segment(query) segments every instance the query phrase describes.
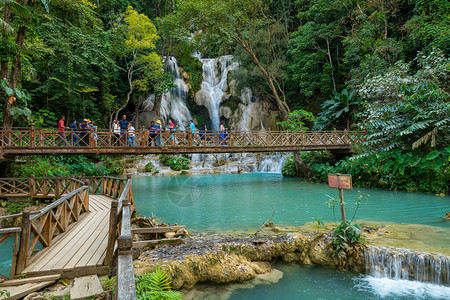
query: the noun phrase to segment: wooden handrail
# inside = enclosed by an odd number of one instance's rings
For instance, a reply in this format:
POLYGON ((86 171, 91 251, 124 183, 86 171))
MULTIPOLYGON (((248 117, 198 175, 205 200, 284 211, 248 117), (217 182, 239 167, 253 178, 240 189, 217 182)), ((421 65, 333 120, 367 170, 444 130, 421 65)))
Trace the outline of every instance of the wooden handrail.
POLYGON ((117 270, 117 299, 128 299, 132 300, 137 299, 136 292, 132 254, 132 244, 133 242, 131 232, 131 216, 132 210, 130 210, 127 199, 123 203, 121 228, 120 235, 117 240, 118 241, 117 270))
POLYGON ((27 129, 15 128, 0 131, 0 147, 9 148, 52 148, 59 151, 65 148, 73 149, 78 147, 87 148, 125 148, 130 147, 145 148, 156 146, 174 148, 204 148, 228 146, 253 148, 260 147, 270 147, 318 146, 323 145, 334 146, 351 145, 351 143, 361 143, 367 134, 366 132, 358 131, 335 130, 331 131, 294 131, 290 130, 282 131, 232 131, 226 132, 214 131, 198 132, 192 133, 187 131, 183 132, 179 131, 174 132, 164 131, 152 133, 147 130, 135 130, 134 138, 129 141, 127 133, 122 133, 117 137, 110 129, 98 129, 94 131, 90 129, 85 131, 77 130, 76 132, 68 130, 64 138, 61 137, 56 129, 37 130, 32 127, 27 129))
POLYGON ((17 263, 12 270, 12 274, 20 274, 30 262, 30 260, 38 241, 45 247, 50 246, 54 236, 67 230, 69 224, 73 221, 77 221, 82 214, 89 211, 89 186, 84 185, 61 197, 61 198, 32 215, 29 211, 22 212, 22 219, 20 239, 20 246, 17 255, 17 263))
POLYGON ((38 213, 30 218, 31 221, 35 219, 40 217, 54 208, 58 206, 72 197, 80 192, 89 188, 88 186, 83 186, 73 191, 66 195, 65 195, 56 201, 48 205, 39 211, 38 212, 38 213))

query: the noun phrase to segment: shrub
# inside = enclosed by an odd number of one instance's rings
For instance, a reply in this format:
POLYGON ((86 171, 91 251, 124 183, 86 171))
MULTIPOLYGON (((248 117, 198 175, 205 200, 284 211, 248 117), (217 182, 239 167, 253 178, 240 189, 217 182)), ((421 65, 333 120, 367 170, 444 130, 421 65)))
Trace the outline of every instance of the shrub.
POLYGON ((168 166, 173 170, 176 171, 185 170, 189 169, 189 166, 190 160, 184 157, 179 157, 172 155, 163 154, 160 156, 160 160, 163 165, 168 166))
POLYGON ((298 175, 296 170, 295 165, 294 157, 292 156, 290 156, 285 163, 282 168, 282 175, 288 177, 294 177, 298 175))
POLYGON ((441 151, 435 150, 427 155, 422 155, 410 153, 404 153, 399 149, 387 152, 372 153, 366 156, 349 158, 339 162, 334 167, 327 164, 320 164, 312 165, 311 168, 315 175, 315 179, 326 182, 328 173, 338 173, 351 174, 354 184, 361 187, 378 188, 397 190, 404 190, 414 192, 425 192, 439 194, 448 194, 450 191, 450 146, 441 151))
POLYGON ((154 167, 155 166, 151 163, 153 162, 150 162, 146 164, 145 168, 145 172, 152 172, 152 171, 154 167))

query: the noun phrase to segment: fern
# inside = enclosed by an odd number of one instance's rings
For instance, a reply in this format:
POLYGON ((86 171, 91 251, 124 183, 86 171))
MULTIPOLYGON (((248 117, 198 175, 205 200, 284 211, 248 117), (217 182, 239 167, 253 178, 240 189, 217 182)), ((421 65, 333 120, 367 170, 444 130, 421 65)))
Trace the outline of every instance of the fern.
POLYGON ((177 291, 171 291, 171 282, 167 274, 158 266, 153 273, 148 273, 138 277, 136 287, 137 295, 138 299, 147 300, 173 300, 182 299, 183 294, 177 291))

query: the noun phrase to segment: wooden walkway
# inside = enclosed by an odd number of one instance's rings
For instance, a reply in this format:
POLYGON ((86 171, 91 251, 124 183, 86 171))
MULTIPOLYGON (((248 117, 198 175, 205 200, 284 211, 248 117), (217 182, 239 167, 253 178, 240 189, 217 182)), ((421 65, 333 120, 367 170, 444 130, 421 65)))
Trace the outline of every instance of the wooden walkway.
POLYGON ((89 195, 89 212, 84 214, 79 220, 71 225, 70 229, 53 239, 52 246, 39 251, 33 258, 32 261, 25 269, 22 273, 28 276, 36 276, 54 274, 61 274, 62 277, 69 278, 93 274, 108 274, 108 266, 104 266, 104 263, 108 241, 109 221, 109 214, 111 206, 111 198, 103 195, 89 195))

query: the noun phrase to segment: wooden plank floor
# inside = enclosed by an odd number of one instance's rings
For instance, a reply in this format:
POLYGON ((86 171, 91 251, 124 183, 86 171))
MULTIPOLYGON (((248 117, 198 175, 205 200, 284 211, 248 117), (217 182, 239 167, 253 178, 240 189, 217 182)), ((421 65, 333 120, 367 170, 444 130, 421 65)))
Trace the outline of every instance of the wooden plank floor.
POLYGON ((89 212, 82 215, 82 218, 77 222, 73 223, 70 229, 53 240, 51 246, 38 252, 30 264, 22 273, 31 276, 39 276, 49 274, 60 274, 68 278, 93 274, 103 274, 108 268, 103 265, 106 253, 107 241, 109 226, 109 215, 111 199, 103 195, 90 195, 89 200, 89 212))

